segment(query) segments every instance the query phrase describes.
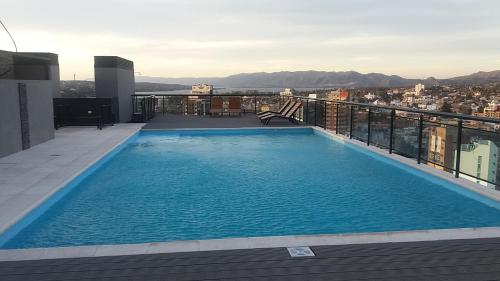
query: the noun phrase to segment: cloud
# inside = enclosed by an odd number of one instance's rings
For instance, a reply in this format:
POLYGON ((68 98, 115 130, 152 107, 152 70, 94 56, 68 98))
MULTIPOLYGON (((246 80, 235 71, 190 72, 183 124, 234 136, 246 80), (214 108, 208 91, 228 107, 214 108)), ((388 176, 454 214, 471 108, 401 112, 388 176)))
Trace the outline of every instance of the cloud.
MULTIPOLYGON (((439 1, 361 0, 341 1, 319 0, 210 0, 167 0, 89 0, 82 2, 55 0, 40 1, 32 0, 4 0, 2 8, 3 18, 12 32, 21 50, 54 52, 60 54, 61 73, 63 77, 70 77, 77 72, 92 78, 94 55, 119 55, 133 60, 141 72, 154 76, 211 76, 232 74, 238 72, 316 69, 321 70, 355 70, 369 72, 390 72, 396 74, 416 76, 449 76, 458 72, 466 73, 475 68, 498 68, 500 36, 500 2, 492 0, 445 0, 439 1)), ((11 44, 5 34, 0 33, 0 49, 10 49, 11 44)))

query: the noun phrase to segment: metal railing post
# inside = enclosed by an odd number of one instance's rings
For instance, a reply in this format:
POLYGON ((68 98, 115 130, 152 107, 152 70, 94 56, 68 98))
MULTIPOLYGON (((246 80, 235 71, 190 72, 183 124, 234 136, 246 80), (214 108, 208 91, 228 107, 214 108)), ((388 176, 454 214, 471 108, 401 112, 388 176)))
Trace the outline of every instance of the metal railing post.
POLYGON ((317 100, 315 100, 314 103, 314 125, 317 126, 317 100))
POLYGON ((258 96, 254 95, 254 113, 257 113, 257 97, 258 96))
POLYGON ((161 103, 161 111, 164 116, 165 113, 165 96, 162 96, 161 103))
POLYGON ((339 134, 339 103, 337 103, 336 106, 336 134, 339 134))
POLYGON ((306 99, 306 113, 305 117, 307 118, 303 118, 306 120, 304 120, 307 125, 309 122, 309 101, 310 100, 306 99))
POLYGON ((423 114, 420 114, 419 117, 419 126, 418 143, 418 147, 417 160, 418 164, 421 164, 422 145, 423 131, 423 114))
POLYGON ((461 118, 458 122, 457 142, 456 147, 456 154, 455 177, 458 178, 459 178, 460 172, 460 165, 462 137, 463 120, 461 118))
POLYGON ((389 148, 389 153, 392 154, 393 150, 393 146, 394 128, 395 110, 393 110, 395 109, 391 110, 390 119, 390 125, 389 148))
POLYGON ((326 131, 327 127, 327 103, 325 99, 324 104, 324 128, 326 131))
POLYGON ((209 110, 208 108, 209 114, 211 116, 212 116, 210 110, 211 110, 212 100, 212 95, 210 95, 209 98, 209 105, 208 106, 209 110))
POLYGON ((368 117, 367 119, 368 125, 367 140, 367 144, 369 147, 370 143, 371 129, 371 119, 372 115, 371 108, 370 106, 368 109, 368 117))
POLYGON ((350 123, 349 134, 349 138, 352 139, 353 137, 353 127, 354 113, 354 109, 353 105, 350 105, 350 123))

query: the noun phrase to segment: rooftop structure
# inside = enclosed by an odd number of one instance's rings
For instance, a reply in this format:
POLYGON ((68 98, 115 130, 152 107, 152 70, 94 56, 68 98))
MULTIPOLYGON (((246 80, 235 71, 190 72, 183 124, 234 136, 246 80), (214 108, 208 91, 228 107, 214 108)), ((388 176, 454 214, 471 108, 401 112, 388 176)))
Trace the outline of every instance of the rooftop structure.
POLYGON ((112 109, 117 122, 127 122, 131 121, 132 111, 131 95, 135 94, 135 88, 134 65, 132 61, 116 56, 94 56, 95 88, 97 98, 111 98, 113 105, 112 109))
POLYGON ((44 142, 54 137, 53 114, 52 98, 59 96, 59 74, 58 55, 50 53, 16 53, 4 51, 0 51, 0 93, 1 97, 0 108, 0 150, 0 157, 5 156, 44 142))

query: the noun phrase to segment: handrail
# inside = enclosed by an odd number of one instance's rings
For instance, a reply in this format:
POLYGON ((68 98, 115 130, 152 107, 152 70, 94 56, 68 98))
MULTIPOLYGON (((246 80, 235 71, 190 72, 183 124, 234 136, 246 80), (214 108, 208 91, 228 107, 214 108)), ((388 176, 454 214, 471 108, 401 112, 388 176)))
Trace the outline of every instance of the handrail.
POLYGON ((254 94, 256 93, 246 94, 229 93, 217 94, 190 94, 192 93, 184 94, 154 94, 152 91, 151 93, 143 94, 137 94, 137 93, 130 96, 144 97, 142 96, 163 96, 176 97, 197 96, 210 98, 208 97, 213 96, 263 96, 278 96, 281 94, 277 93, 262 93, 254 94))
POLYGON ((500 124, 500 119, 493 118, 487 117, 483 117, 468 115, 453 113, 425 110, 393 106, 385 106, 354 102, 335 100, 322 99, 316 98, 297 96, 292 96, 295 98, 305 99, 326 102, 330 102, 349 105, 360 106, 372 108, 401 111, 414 113, 419 114, 423 114, 444 117, 453 118, 461 120, 466 120, 486 122, 491 123, 500 124))
MULTIPOLYGON (((444 112, 428 110, 423 110, 403 107, 393 106, 375 105, 371 104, 347 101, 333 100, 324 99, 301 96, 295 96, 283 96, 285 97, 289 97, 324 102, 334 103, 380 109, 401 111, 418 114, 422 114, 456 119, 459 120, 466 120, 500 124, 500 119, 495 118, 475 116, 462 114, 444 112)), ((196 96, 209 98, 215 96, 228 96, 226 97, 237 96, 257 97, 262 96, 279 96, 279 93, 258 93, 239 94, 235 93, 215 94, 210 95, 196 94, 159 94, 149 93, 147 94, 135 94, 131 97, 159 96, 157 97, 181 97, 196 96)))

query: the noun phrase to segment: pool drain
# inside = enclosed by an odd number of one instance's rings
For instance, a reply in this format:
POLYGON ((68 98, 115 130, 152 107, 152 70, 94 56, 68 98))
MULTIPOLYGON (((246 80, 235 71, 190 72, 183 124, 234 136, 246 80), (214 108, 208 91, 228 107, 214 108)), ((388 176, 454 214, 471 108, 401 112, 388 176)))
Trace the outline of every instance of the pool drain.
POLYGON ((315 256, 314 252, 309 248, 311 247, 289 247, 287 249, 291 257, 311 257, 315 256))

